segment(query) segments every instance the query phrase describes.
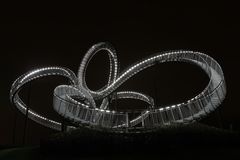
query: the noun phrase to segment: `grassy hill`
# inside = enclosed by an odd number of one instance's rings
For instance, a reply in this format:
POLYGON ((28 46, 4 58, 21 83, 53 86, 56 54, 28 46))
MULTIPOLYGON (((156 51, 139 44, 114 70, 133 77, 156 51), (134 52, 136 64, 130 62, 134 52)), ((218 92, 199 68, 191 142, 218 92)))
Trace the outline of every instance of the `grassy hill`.
POLYGON ((22 156, 29 156, 26 158, 31 159, 36 156, 42 159, 53 159, 57 158, 60 159, 71 158, 75 159, 77 157, 81 159, 112 159, 114 156, 114 159, 137 159, 153 157, 176 158, 181 159, 185 157, 195 157, 195 159, 199 159, 212 157, 214 158, 218 157, 222 158, 225 157, 229 159, 232 156, 240 156, 240 138, 239 133, 229 131, 207 126, 205 125, 195 123, 188 125, 178 125, 161 128, 153 132, 137 133, 113 133, 106 131, 99 131, 90 129, 82 128, 65 133, 60 133, 52 135, 41 143, 39 147, 25 148, 19 148, 4 150, 0 152, 0 159, 7 159, 6 157, 11 156, 13 157, 17 155, 18 159, 22 156))

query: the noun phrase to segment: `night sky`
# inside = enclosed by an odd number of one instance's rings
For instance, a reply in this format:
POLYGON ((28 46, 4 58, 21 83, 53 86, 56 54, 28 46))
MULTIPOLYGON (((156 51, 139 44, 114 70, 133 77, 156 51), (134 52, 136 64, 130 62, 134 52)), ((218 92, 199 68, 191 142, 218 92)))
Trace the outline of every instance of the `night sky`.
MULTIPOLYGON (((9 92, 12 82, 20 75, 32 69, 47 66, 58 66, 67 67, 77 73, 79 65, 84 54, 93 44, 105 41, 111 43, 117 51, 121 71, 127 67, 143 58, 160 51, 183 49, 198 51, 206 53, 216 59, 222 67, 225 76, 227 87, 227 96, 220 108, 200 122, 227 129, 232 125, 233 130, 240 130, 239 121, 240 108, 238 103, 239 77, 239 59, 240 13, 231 8, 164 8, 155 3, 133 3, 128 4, 112 4, 105 6, 87 4, 78 8, 54 8, 54 10, 50 6, 47 10, 31 8, 31 11, 19 9, 14 12, 10 10, 2 11, 0 36, 2 40, 0 50, 1 55, 0 112, 0 144, 12 144, 13 136, 14 117, 18 118, 16 122, 15 144, 22 144, 24 121, 24 116, 11 105, 9 99, 9 92)), ((118 90, 131 90, 143 92, 154 97, 157 104, 162 106, 183 101, 193 97, 204 89, 208 82, 208 77, 198 67, 183 63, 164 63, 145 70, 124 83, 118 90)), ((53 89, 59 84, 68 84, 67 80, 61 77, 48 77, 36 81, 22 90, 21 95, 27 102, 29 91, 31 108, 55 120, 60 120, 59 116, 53 111, 52 100, 53 89)), ((102 51, 93 58, 87 71, 87 83, 90 89, 98 89, 107 83, 109 61, 106 52, 102 51)), ((38 144, 40 139, 56 132, 39 125, 34 122, 27 121, 26 141, 30 144, 38 144)), ((127 108, 142 106, 144 103, 129 100, 125 102, 119 102, 120 106, 127 108)))

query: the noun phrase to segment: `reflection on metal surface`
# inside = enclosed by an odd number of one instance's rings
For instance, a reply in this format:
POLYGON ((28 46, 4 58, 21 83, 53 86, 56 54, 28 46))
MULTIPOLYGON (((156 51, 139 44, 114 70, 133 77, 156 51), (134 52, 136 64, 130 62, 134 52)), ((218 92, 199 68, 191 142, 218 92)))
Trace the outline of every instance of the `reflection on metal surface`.
MULTIPOLYGON (((31 71, 19 77, 12 85, 10 96, 11 102, 25 115, 27 111, 27 106, 21 99, 18 94, 22 87, 27 83, 33 80, 47 76, 54 76, 56 75, 63 76, 69 79, 71 83, 70 85, 61 85, 56 87, 54 91, 53 102, 54 110, 59 114, 72 122, 72 126, 67 126, 67 129, 74 128, 77 126, 84 126, 96 128, 104 128, 113 131, 125 131, 131 129, 138 128, 138 130, 148 130, 167 125, 179 123, 189 123, 200 119, 218 107, 224 99, 226 94, 226 89, 224 77, 221 67, 214 59, 207 55, 199 52, 181 50, 177 51, 161 52, 147 58, 131 66, 121 73, 119 71, 117 55, 113 47, 107 43, 98 43, 90 48, 81 62, 77 77, 69 68, 55 67, 51 67, 43 68, 31 71), (139 72, 158 63, 170 62, 168 61, 178 61, 187 62, 198 66, 204 70, 210 79, 208 84, 204 90, 195 97, 187 101, 182 103, 164 107, 155 105, 152 97, 142 93, 131 91, 114 92, 120 85, 139 72), (110 64, 110 70, 108 82, 104 87, 96 91, 90 90, 86 84, 85 77, 87 66, 93 56, 100 50, 105 50, 108 52, 110 64), (110 102, 115 99, 127 99, 125 98, 135 99, 147 102, 148 106, 146 109, 121 112, 109 108, 110 102), (100 100, 102 101, 100 106, 96 106, 96 100, 100 100)), ((37 123, 56 130, 61 130, 61 123, 52 120, 42 116, 30 109, 28 112, 28 117, 37 123)))

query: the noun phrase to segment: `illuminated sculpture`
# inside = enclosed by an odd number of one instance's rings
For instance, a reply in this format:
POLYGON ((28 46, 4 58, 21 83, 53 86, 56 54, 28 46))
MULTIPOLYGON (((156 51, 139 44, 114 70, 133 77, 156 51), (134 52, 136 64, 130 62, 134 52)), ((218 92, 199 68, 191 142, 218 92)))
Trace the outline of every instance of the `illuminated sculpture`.
POLYGON ((71 121, 72 125, 67 126, 67 130, 72 129, 78 126, 83 126, 95 128, 102 128, 120 132, 137 128, 140 130, 145 130, 157 128, 166 125, 181 123, 189 123, 199 119, 217 108, 224 99, 226 94, 226 89, 224 77, 221 67, 214 59, 207 55, 199 52, 187 51, 182 50, 176 51, 162 52, 149 57, 131 66, 123 72, 119 74, 118 61, 116 53, 113 47, 107 43, 98 43, 90 48, 82 60, 77 77, 69 68, 55 67, 49 67, 37 69, 26 73, 18 78, 12 85, 10 96, 11 102, 24 114, 28 113, 28 117, 34 121, 44 126, 57 130, 61 130, 62 124, 42 116, 30 109, 28 111, 26 105, 19 96, 18 93, 25 84, 33 80, 47 76, 57 75, 67 77, 71 83, 70 85, 61 85, 56 87, 54 91, 53 102, 54 110, 63 117, 71 121), (171 61, 179 61, 188 62, 198 66, 204 70, 210 79, 209 83, 203 91, 195 97, 187 101, 182 103, 164 107, 155 105, 153 98, 142 93, 131 91, 114 92, 120 85, 139 72, 158 63, 168 62, 171 61), (88 88, 85 81, 85 73, 89 62, 94 55, 100 50, 104 50, 108 51, 110 63, 110 73, 107 85, 97 91, 93 91, 88 88), (137 99, 148 103, 148 107, 140 111, 134 111, 135 118, 132 112, 120 112, 116 110, 109 109, 109 101, 115 99, 123 99, 125 98, 137 99), (96 106, 95 100, 102 100, 101 106, 96 106))

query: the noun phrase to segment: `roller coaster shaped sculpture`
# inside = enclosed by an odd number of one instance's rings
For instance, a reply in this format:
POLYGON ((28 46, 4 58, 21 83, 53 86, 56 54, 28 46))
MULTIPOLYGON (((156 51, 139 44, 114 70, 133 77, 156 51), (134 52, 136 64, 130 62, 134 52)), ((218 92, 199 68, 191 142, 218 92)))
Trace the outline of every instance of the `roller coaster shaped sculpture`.
POLYGON ((216 109, 224 99, 226 94, 226 87, 223 72, 219 64, 214 59, 207 55, 199 52, 184 50, 171 51, 161 52, 147 58, 131 66, 119 74, 118 61, 116 51, 109 43, 102 42, 92 46, 87 52, 83 58, 79 68, 77 77, 71 69, 60 67, 47 67, 33 70, 22 75, 13 83, 10 92, 10 100, 22 113, 32 120, 44 126, 60 131, 63 124, 50 119, 43 116, 30 109, 28 111, 28 106, 23 102, 18 93, 27 83, 40 78, 48 76, 64 76, 70 80, 71 85, 60 85, 55 88, 53 98, 53 107, 56 112, 71 123, 65 126, 66 130, 74 129, 81 126, 107 129, 114 132, 137 131, 132 128, 138 128, 138 131, 145 131, 150 130, 168 125, 177 124, 187 124, 200 119, 216 109), (205 89, 199 94, 193 98, 181 103, 164 107, 155 105, 153 98, 145 94, 133 91, 125 91, 117 92, 115 91, 118 87, 136 74, 145 69, 159 63, 169 62, 171 61, 178 61, 187 62, 198 66, 205 71, 209 78, 209 82, 205 89), (110 72, 107 85, 96 91, 90 90, 87 85, 85 79, 86 70, 89 62, 96 53, 101 50, 107 50, 110 62, 110 72), (120 111, 109 108, 113 99, 136 99, 146 102, 148 106, 140 111, 120 111), (101 101, 101 105, 97 106, 96 100, 101 101))

